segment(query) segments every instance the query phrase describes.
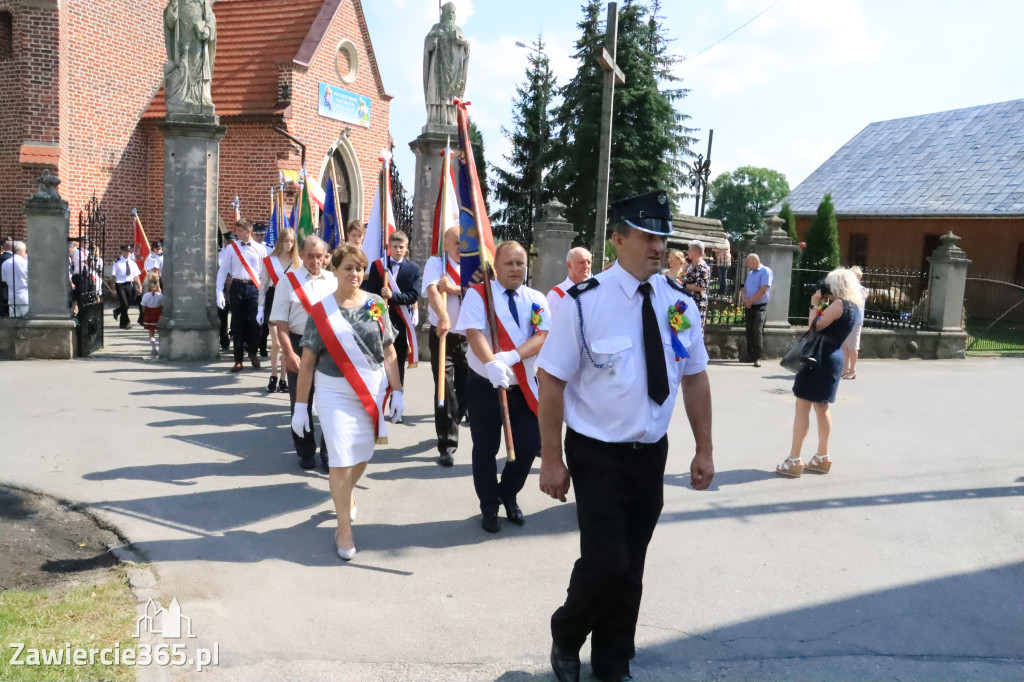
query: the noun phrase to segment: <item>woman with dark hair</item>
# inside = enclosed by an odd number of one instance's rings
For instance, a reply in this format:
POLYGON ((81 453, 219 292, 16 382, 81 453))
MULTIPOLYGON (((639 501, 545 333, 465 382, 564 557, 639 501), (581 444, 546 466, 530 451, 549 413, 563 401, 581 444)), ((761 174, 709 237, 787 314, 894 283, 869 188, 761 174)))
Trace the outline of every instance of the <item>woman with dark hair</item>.
MULTIPOLYGON (((351 523, 357 516, 352 491, 373 454, 375 444, 387 443, 383 411, 387 394, 391 393, 391 418, 400 417, 404 407, 394 344, 395 336, 383 299, 360 289, 368 260, 358 247, 345 243, 336 248, 332 256, 332 270, 339 282, 335 293, 312 306, 301 344, 304 349, 298 379, 297 396, 307 396, 315 375, 314 401, 328 448, 330 489, 337 515, 336 550, 340 558, 347 561, 354 557, 356 550, 351 523)), ((311 428, 306 404, 296 403, 291 427, 300 437, 311 428)))

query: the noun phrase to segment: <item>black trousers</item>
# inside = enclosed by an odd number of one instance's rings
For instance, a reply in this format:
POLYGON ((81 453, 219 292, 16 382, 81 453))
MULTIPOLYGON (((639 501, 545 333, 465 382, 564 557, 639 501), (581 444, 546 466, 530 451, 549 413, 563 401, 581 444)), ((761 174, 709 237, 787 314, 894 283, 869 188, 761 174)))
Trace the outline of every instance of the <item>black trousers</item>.
POLYGON ((437 448, 440 453, 453 452, 458 448, 459 426, 467 410, 467 404, 465 393, 465 384, 469 370, 466 357, 467 341, 464 336, 450 333, 446 335, 444 408, 437 405, 438 371, 440 363, 439 351, 440 341, 436 334, 436 327, 431 326, 428 344, 431 356, 431 365, 434 382, 434 391, 433 396, 435 429, 437 437, 437 448))
POLYGON ((591 633, 592 662, 596 675, 628 674, 628 661, 635 656, 634 639, 641 598, 646 551, 663 507, 663 480, 668 448, 667 436, 654 444, 636 446, 631 443, 607 443, 588 438, 567 428, 565 447, 567 464, 575 491, 580 538, 580 557, 574 565, 565 602, 551 617, 552 641, 566 652, 577 652, 591 633))
POLYGON ((254 283, 236 280, 232 282, 229 292, 231 305, 231 327, 234 345, 234 359, 236 363, 242 362, 246 351, 253 356, 257 351, 259 338, 260 326, 256 321, 259 290, 254 283))
POLYGON ((471 416, 470 429, 473 442, 472 455, 472 469, 475 488, 483 514, 495 514, 502 503, 510 505, 515 504, 518 492, 522 490, 535 458, 540 450, 539 421, 528 405, 518 385, 507 390, 507 397, 516 458, 514 462, 506 462, 499 479, 497 472, 496 457, 500 449, 503 426, 498 392, 489 381, 470 370, 466 384, 466 394, 471 416))
POLYGON ((763 354, 763 335, 766 319, 766 312, 767 304, 760 304, 758 305, 752 305, 745 313, 747 350, 749 361, 761 360, 763 354))
MULTIPOLYGON (((290 430, 297 455, 303 459, 313 457, 316 453, 316 445, 314 423, 312 410, 315 385, 315 380, 310 387, 309 393, 306 399, 310 430, 300 438, 294 431, 290 430)), ((297 397, 296 393, 298 384, 298 373, 290 370, 285 371, 287 376, 290 404, 289 416, 293 416, 297 397)), ((301 335, 289 332, 292 348, 301 359, 304 349, 300 346, 301 335)), ((322 453, 326 454, 327 450, 325 440, 321 431, 320 447, 322 453)))
POLYGON ((394 346, 397 356, 397 361, 400 380, 404 388, 405 372, 409 349, 408 338, 406 332, 406 328, 402 322, 395 323, 395 318, 392 316, 392 324, 395 329, 396 335, 394 346))
POLYGON ((268 353, 268 341, 270 330, 270 326, 269 319, 273 304, 276 286, 270 286, 267 291, 265 296, 264 311, 264 320, 261 329, 259 344, 259 351, 262 355, 268 353))
POLYGON ((123 283, 116 283, 115 288, 117 295, 119 304, 114 312, 118 315, 120 328, 125 328, 130 326, 130 322, 128 312, 133 295, 133 283, 131 281, 123 283))

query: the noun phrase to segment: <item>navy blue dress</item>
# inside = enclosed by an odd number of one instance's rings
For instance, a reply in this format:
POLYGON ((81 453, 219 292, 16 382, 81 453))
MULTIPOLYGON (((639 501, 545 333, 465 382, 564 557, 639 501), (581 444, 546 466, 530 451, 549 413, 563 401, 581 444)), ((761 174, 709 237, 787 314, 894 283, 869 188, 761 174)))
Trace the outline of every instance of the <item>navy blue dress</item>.
POLYGON ((793 392, 796 397, 813 402, 835 402, 837 390, 844 364, 844 358, 841 346, 855 324, 856 305, 843 299, 843 312, 841 316, 820 332, 823 340, 821 365, 813 369, 803 371, 796 375, 793 388, 793 392))

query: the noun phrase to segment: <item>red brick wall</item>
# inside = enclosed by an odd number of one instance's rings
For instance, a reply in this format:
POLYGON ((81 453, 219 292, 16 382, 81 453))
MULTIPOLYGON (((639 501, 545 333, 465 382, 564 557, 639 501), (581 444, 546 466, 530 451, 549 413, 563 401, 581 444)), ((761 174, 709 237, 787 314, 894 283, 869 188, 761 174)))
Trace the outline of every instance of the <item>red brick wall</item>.
MULTIPOLYGON (((975 218, 971 219, 943 218, 902 219, 894 218, 848 218, 838 217, 838 224, 843 261, 847 262, 851 234, 866 234, 868 243, 867 266, 885 266, 918 269, 921 265, 926 235, 939 236, 951 231, 961 238, 959 246, 971 261, 970 272, 973 276, 987 276, 998 279, 1012 280, 1015 275, 1019 250, 1024 242, 1024 219, 975 218)), ((797 230, 801 240, 805 238, 812 218, 797 218, 797 230)))
POLYGON ((0 61, 0 180, 0 233, 24 239, 26 223, 21 209, 35 187, 33 181, 42 171, 42 167, 24 167, 19 162, 20 147, 25 142, 59 142, 58 87, 58 15, 55 2, 53 9, 25 7, 15 0, 0 0, 0 11, 10 12, 12 20, 13 59, 0 61))

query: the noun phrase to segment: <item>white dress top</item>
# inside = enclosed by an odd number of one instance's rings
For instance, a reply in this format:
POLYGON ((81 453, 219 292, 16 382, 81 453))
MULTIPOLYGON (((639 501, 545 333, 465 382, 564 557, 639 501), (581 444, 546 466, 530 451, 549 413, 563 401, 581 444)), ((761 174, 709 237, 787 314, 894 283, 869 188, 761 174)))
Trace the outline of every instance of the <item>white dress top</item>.
MULTIPOLYGON (((428 299, 428 286, 437 285, 442 278, 447 279, 451 284, 455 284, 446 273, 444 259, 440 257, 435 256, 428 259, 424 267, 421 290, 420 294, 424 299, 428 299)), ((446 298, 446 306, 450 322, 454 326, 458 322, 461 305, 459 296, 448 294, 446 298)), ((438 317, 433 308, 428 303, 427 307, 429 323, 433 326, 438 325, 438 317)), ((453 266, 458 272, 459 264, 453 262, 453 266)))
POLYGON ((565 301, 568 296, 568 290, 576 284, 571 279, 567 277, 564 281, 557 285, 557 289, 561 289, 563 296, 560 296, 554 287, 546 296, 548 310, 552 317, 558 309, 561 303, 565 301))
POLYGON ((669 379, 670 396, 660 406, 648 397, 642 325, 642 294, 637 290, 641 282, 617 264, 596 276, 598 285, 581 293, 577 299, 565 298, 562 313, 554 317, 552 327, 538 357, 537 367, 568 383, 564 395, 564 420, 568 427, 585 436, 607 442, 657 442, 666 434, 682 376, 699 373, 707 368, 708 358, 697 306, 688 295, 672 287, 665 276, 656 273, 648 280, 652 286, 652 303, 660 330, 669 379), (690 357, 677 361, 673 350, 668 310, 679 301, 684 301, 691 328, 680 333, 679 338, 690 357), (580 333, 580 310, 586 348, 580 333))
MULTIPOLYGON (((268 322, 287 322, 291 333, 302 335, 305 330, 308 318, 308 314, 298 298, 291 284, 290 278, 282 276, 275 290, 275 294, 268 322)), ((303 286, 312 306, 336 291, 338 282, 335 275, 321 268, 317 277, 313 278, 304 266, 294 271, 296 277, 303 286)))
MULTIPOLYGON (((541 309, 547 305, 543 293, 523 285, 515 290, 515 298, 519 321, 517 330, 511 315, 505 288, 493 279, 491 285, 496 315, 517 347, 526 341, 533 333, 533 328, 530 320, 532 308, 536 303, 541 309)), ((476 329, 482 331, 486 339, 490 342, 490 333, 483 298, 475 289, 469 289, 463 300, 459 317, 454 329, 456 333, 465 334, 467 329, 476 329)), ((467 361, 470 368, 481 376, 487 377, 483 362, 477 358, 470 346, 467 350, 467 361)), ((551 317, 545 312, 541 313, 541 320, 537 331, 548 331, 551 326, 551 317)), ((532 373, 532 366, 536 358, 532 357, 523 362, 532 373)), ((501 350, 492 348, 492 353, 501 350)), ((513 386, 519 381, 512 381, 513 386)))

